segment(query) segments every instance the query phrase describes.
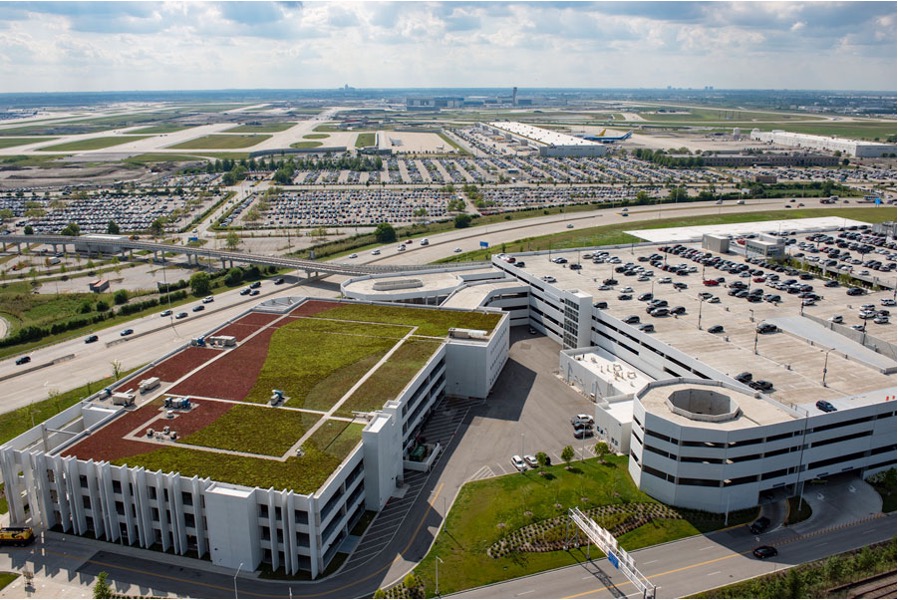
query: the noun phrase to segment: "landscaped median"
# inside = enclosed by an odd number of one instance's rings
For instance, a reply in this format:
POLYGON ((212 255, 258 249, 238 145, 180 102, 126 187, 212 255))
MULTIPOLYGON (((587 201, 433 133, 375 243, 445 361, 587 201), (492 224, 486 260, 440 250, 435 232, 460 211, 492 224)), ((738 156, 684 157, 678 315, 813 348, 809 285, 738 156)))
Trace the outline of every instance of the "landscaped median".
MULTIPOLYGON (((625 549, 631 550, 718 529, 724 526, 724 516, 670 508, 636 489, 627 471, 627 456, 605 457, 604 465, 598 458, 573 463, 569 471, 561 465, 472 482, 463 486, 431 550, 414 571, 429 597, 434 595, 435 558, 440 557, 440 593, 447 594, 584 561, 586 554, 585 537, 566 517, 569 508, 577 506, 602 526, 612 531, 625 549)), ((730 513, 729 525, 751 521, 757 514, 756 509, 730 513)), ((593 546, 591 557, 602 557, 601 553, 593 546)))

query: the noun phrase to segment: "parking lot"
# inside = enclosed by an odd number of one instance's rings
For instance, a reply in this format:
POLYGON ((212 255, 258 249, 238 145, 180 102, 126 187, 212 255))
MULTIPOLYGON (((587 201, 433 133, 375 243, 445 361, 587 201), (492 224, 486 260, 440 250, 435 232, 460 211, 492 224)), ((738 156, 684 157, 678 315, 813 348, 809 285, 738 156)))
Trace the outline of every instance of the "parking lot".
POLYGON ((894 340, 894 291, 863 292, 858 296, 848 295, 850 287, 798 271, 749 263, 741 255, 721 255, 701 249, 700 244, 661 244, 603 252, 567 252, 527 258, 527 271, 556 280, 553 285, 562 289, 578 289, 592 293, 597 307, 733 377, 745 372, 753 373, 753 380, 770 382, 770 388, 759 390, 790 404, 801 404, 823 398, 837 398, 884 388, 893 383, 893 375, 884 375, 858 344, 846 346, 857 352, 833 351, 818 341, 822 332, 841 333, 849 339, 884 348, 894 340), (787 333, 781 327, 766 333, 757 331, 766 319, 797 317, 801 326, 787 333), (815 335, 801 335, 802 327, 815 331, 815 335), (652 300, 659 310, 648 313, 652 300), (842 325, 829 320, 841 316, 842 325))

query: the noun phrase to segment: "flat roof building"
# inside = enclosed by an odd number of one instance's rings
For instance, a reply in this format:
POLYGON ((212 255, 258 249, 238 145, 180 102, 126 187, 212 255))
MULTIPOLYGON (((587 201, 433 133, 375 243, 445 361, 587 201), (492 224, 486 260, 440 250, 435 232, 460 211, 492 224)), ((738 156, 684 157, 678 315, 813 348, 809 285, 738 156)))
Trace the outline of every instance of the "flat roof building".
POLYGON ((876 158, 890 155, 894 156, 896 152, 896 144, 888 144, 816 135, 788 132, 783 130, 763 131, 754 128, 751 133, 751 139, 773 144, 834 152, 838 151, 843 154, 860 158, 876 158))

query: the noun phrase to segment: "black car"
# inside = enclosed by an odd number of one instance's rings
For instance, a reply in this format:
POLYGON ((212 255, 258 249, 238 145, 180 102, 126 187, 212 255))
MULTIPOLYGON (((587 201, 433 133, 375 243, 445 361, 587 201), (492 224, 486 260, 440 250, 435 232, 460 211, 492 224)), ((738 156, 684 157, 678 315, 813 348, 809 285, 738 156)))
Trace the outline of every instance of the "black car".
POLYGON ((203 305, 198 305, 194 307, 193 307, 192 311, 195 312, 199 312, 205 310, 205 306, 203 305))
POLYGON ((85 339, 85 343, 91 343, 95 342, 99 339, 97 335, 91 335, 86 338, 85 339))
POLYGON ((643 323, 638 325, 638 329, 644 333, 654 333, 655 329, 653 324, 651 323, 643 323))
POLYGON ((753 554, 756 558, 763 559, 774 557, 778 555, 778 551, 774 547, 770 546, 759 546, 753 550, 753 554))
POLYGON ((678 289, 688 289, 688 285, 686 283, 680 282, 677 282, 673 283, 673 288, 678 289))
POLYGON ((620 294, 616 299, 624 301, 628 300, 632 300, 632 294, 620 294))
POLYGON ((760 323, 756 329, 757 333, 764 334, 769 333, 773 333, 778 331, 778 327, 771 323, 760 323))
POLYGON ((686 311, 685 307, 681 306, 676 306, 669 309, 669 313, 673 315, 685 315, 686 311))
POLYGON ((284 283, 284 278, 278 278, 274 280, 274 284, 276 285, 280 285, 284 283))
POLYGON ((860 296, 865 294, 866 292, 862 288, 852 287, 854 288, 849 288, 846 292, 847 295, 852 296, 860 296))
POLYGON ((816 402, 816 407, 820 410, 827 413, 837 411, 837 408, 829 402, 824 400, 820 400, 816 402))
POLYGON ((762 516, 750 525, 749 529, 751 533, 756 535, 761 533, 767 529, 771 522, 769 518, 762 516))
POLYGON ((622 320, 624 321, 623 322, 627 324, 638 324, 640 321, 640 317, 636 315, 631 315, 622 320))
POLYGON ((641 294, 636 298, 640 301, 649 301, 653 299, 653 293, 642 293, 644 294, 641 294))
POLYGON ((255 289, 261 287, 261 282, 257 281, 255 282, 254 282, 248 286, 252 289, 255 289))
POLYGON ((572 263, 569 265, 569 269, 574 270, 580 270, 582 269, 582 265, 579 263, 572 263))
POLYGON ((772 382, 765 380, 758 380, 756 381, 752 381, 747 384, 752 388, 758 391, 768 392, 772 390, 774 386, 773 386, 772 382))
POLYGON ((748 372, 742 372, 735 376, 734 379, 739 382, 744 384, 752 381, 753 377, 752 373, 748 372))
POLYGON ((611 285, 613 286, 618 284, 619 283, 617 279, 611 278, 607 278, 603 280, 603 284, 606 285, 611 285))
POLYGON ((29 363, 31 360, 30 356, 23 356, 16 359, 15 364, 17 365, 21 365, 29 363))
POLYGON ((605 301, 596 301, 593 306, 596 308, 601 309, 607 309, 609 304, 605 301))
POLYGON ((722 333, 724 332, 724 327, 721 325, 714 325, 707 330, 708 332, 713 334, 722 333))

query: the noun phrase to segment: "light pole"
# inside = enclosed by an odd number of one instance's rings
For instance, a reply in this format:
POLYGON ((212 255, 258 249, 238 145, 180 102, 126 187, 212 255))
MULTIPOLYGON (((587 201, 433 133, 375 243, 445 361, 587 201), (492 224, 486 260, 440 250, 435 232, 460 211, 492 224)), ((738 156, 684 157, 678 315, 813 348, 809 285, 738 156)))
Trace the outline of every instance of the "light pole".
POLYGON ((757 355, 758 353, 758 349, 757 351, 759 333, 758 333, 757 329, 756 329, 754 341, 754 354, 757 355))
POLYGON ((700 302, 698 316, 698 329, 701 330, 702 308, 704 302, 704 298, 703 297, 699 297, 700 302))
POLYGON ((443 562, 439 557, 440 556, 435 556, 436 560, 435 561, 435 596, 440 597, 439 586, 439 564, 443 562))
POLYGON ((234 578, 234 590, 235 600, 238 600, 237 578, 241 569, 244 564, 245 563, 241 562, 238 567, 236 571, 233 580, 234 578))
POLYGON ((822 386, 826 388, 826 377, 828 369, 827 370, 828 362, 828 357, 829 353, 834 349, 831 348, 825 352, 825 358, 822 375, 822 386))

